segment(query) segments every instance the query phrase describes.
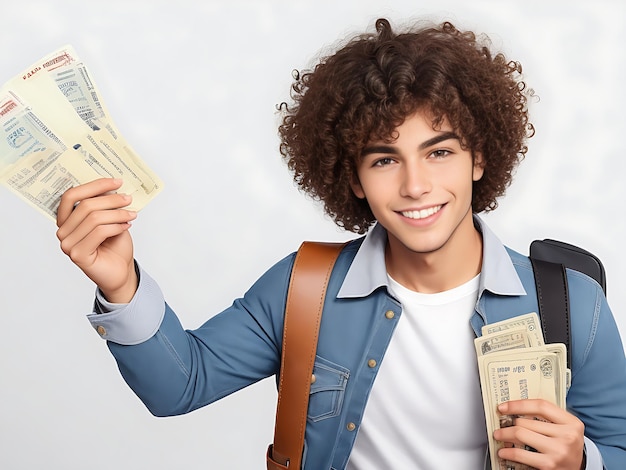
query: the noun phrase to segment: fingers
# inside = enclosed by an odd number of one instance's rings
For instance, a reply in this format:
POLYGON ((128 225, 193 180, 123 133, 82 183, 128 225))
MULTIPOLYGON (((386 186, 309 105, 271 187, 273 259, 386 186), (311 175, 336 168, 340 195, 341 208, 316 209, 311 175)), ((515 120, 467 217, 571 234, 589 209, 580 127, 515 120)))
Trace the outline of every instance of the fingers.
POLYGON ((107 210, 109 211, 92 212, 85 218, 84 223, 80 224, 76 229, 72 231, 64 238, 59 235, 61 242, 61 248, 64 253, 69 256, 72 261, 83 268, 91 264, 99 248, 105 240, 112 238, 126 231, 130 226, 130 221, 136 217, 136 214, 123 210, 115 211, 107 210))
POLYGON ((107 178, 103 178, 78 186, 74 187, 66 191, 61 198, 60 204, 57 211, 57 226, 61 227, 73 212, 77 204, 84 200, 96 197, 118 189, 122 186, 123 181, 119 179, 107 178))
POLYGON ((57 221, 59 227, 57 231, 57 237, 61 243, 61 250, 83 269, 91 263, 91 259, 97 255, 97 250, 104 241, 120 234, 130 227, 130 222, 136 218, 136 212, 122 209, 133 201, 130 196, 111 192, 120 187, 121 181, 112 179, 100 179, 68 190, 63 196, 59 207, 57 221))
POLYGON ((60 241, 62 251, 98 286, 109 300, 117 302, 126 302, 133 296, 137 286, 137 278, 134 270, 133 257, 133 242, 128 230, 137 214, 125 208, 132 202, 132 196, 116 193, 123 183, 119 180, 107 178, 97 180, 70 189, 63 194, 57 213, 57 237, 60 241))
POLYGON ((500 441, 512 444, 519 447, 528 447, 528 450, 539 450, 547 446, 550 441, 549 437, 558 437, 558 429, 554 424, 532 418, 516 417, 513 426, 499 429, 494 432, 494 438, 500 441))
POLYGON ((499 450, 498 456, 503 459, 525 464, 535 468, 579 468, 582 460, 584 443, 584 424, 578 418, 550 402, 539 399, 530 399, 506 402, 497 407, 500 413, 515 416, 513 426, 497 429, 494 433, 494 439, 504 443, 506 447, 499 450))
POLYGON ((74 244, 93 230, 96 226, 106 224, 125 224, 136 218, 136 212, 126 210, 121 208, 126 206, 131 202, 132 198, 127 195, 115 194, 110 195, 95 197, 81 201, 67 218, 57 231, 57 237, 62 243, 62 250, 67 253, 67 249, 63 245, 74 244))
MULTIPOLYGON (((502 468, 532 468, 536 469, 547 468, 544 464, 545 459, 543 455, 537 452, 531 450, 527 450, 523 445, 516 447, 508 447, 498 450, 498 456, 505 461, 521 463, 525 467, 511 466, 507 466, 502 468)), ((553 467, 556 468, 563 468, 561 467, 553 467)))
POLYGON ((129 195, 111 193, 122 184, 121 180, 107 178, 93 181, 70 189, 63 194, 57 213, 57 223, 58 227, 57 236, 62 243, 62 249, 66 254, 68 243, 82 239, 97 223, 126 223, 136 217, 136 213, 129 211, 120 211, 116 212, 110 210, 123 208, 131 203, 132 199, 129 195), (80 227, 87 218, 92 218, 89 226, 80 227), (106 214, 99 214, 98 211, 111 211, 106 214), (70 240, 65 241, 69 235, 73 235, 70 240))
POLYGON ((584 437, 578 434, 566 425, 559 425, 528 419, 518 418, 514 426, 497 430, 493 437, 505 443, 505 447, 498 450, 498 457, 505 460, 522 463, 531 467, 541 469, 548 468, 579 469, 583 458, 584 437), (532 427, 532 423, 540 425, 532 427))
POLYGON ((498 406, 498 410, 501 414, 518 415, 522 416, 539 417, 552 423, 565 424, 578 419, 565 410, 546 400, 538 399, 525 399, 523 400, 516 400, 503 403, 498 406))

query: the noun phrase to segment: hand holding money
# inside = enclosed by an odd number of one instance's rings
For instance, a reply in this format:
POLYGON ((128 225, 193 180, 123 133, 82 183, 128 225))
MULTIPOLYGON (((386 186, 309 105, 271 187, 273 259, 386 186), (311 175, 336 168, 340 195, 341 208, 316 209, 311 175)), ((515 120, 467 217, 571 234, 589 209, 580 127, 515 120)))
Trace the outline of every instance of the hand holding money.
POLYGON ((584 435, 584 424, 576 417, 565 410, 548 401, 540 399, 529 399, 506 402, 497 407, 502 417, 512 417, 510 426, 502 427, 494 432, 494 439, 507 444, 498 451, 498 456, 502 462, 509 462, 508 466, 498 468, 525 469, 535 468, 540 469, 549 468, 570 469, 579 470, 583 461, 584 435))
POLYGON ((116 178, 123 181, 120 191, 133 196, 132 210, 140 210, 162 189, 162 182, 145 164, 121 136, 110 116, 88 69, 71 46, 66 46, 48 55, 0 87, 0 182, 51 219, 55 219, 61 196, 69 188, 101 178, 116 178))
POLYGON ((571 457, 578 455, 579 437, 582 441, 582 432, 578 432, 578 420, 565 411, 565 398, 571 375, 566 366, 566 349, 564 344, 544 344, 539 318, 536 313, 529 313, 500 322, 483 326, 482 335, 475 342, 488 435, 492 469, 507 470, 527 470, 535 468, 546 468, 545 459, 559 460, 559 451, 567 448, 571 457), (539 458, 543 465, 538 467, 532 466, 539 458), (510 408, 504 414, 500 407, 510 408), (505 442, 513 448, 505 448, 505 442), (566 436, 576 436, 573 440, 566 436))
POLYGON ((121 180, 107 178, 98 180, 70 189, 62 196, 58 209, 58 225, 57 236, 61 243, 61 248, 86 275, 97 284, 107 300, 116 303, 127 303, 133 298, 137 285, 137 278, 134 266, 132 241, 128 229, 132 220, 136 218, 136 213, 125 208, 133 199, 127 195, 114 193, 122 184, 121 180))

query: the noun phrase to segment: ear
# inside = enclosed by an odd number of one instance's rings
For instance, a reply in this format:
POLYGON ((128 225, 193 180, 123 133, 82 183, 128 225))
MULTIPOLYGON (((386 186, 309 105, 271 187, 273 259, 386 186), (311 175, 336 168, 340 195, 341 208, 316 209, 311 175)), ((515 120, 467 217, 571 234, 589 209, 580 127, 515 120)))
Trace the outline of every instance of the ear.
POLYGON ((359 180, 357 175, 355 174, 352 179, 350 185, 353 192, 357 198, 361 199, 365 199, 365 194, 359 180))
POLYGON ((484 173, 485 162, 481 153, 474 153, 473 156, 473 170, 472 177, 473 181, 479 181, 482 177, 484 173))

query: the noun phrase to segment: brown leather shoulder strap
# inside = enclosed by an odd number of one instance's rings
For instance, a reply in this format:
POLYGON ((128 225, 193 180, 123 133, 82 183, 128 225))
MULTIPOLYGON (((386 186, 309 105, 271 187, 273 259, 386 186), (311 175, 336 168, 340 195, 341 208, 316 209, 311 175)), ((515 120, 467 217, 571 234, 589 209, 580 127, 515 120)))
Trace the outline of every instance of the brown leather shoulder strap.
POLYGON ((268 470, 300 469, 303 449, 309 396, 312 372, 315 358, 320 323, 328 281, 337 257, 345 243, 303 242, 296 256, 291 276, 285 311, 281 365, 274 443, 269 446, 266 458, 268 470))

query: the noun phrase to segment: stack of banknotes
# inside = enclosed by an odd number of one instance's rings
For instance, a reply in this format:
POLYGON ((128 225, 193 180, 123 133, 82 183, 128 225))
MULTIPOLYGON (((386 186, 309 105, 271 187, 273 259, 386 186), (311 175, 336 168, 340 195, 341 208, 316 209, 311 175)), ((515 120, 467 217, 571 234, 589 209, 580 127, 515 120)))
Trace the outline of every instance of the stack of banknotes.
POLYGON ((48 217, 55 219, 61 195, 71 187, 103 177, 114 177, 124 180, 119 191, 134 196, 130 209, 140 210, 161 191, 163 184, 123 138, 113 122, 89 71, 71 46, 66 46, 46 56, 0 87, 0 182, 48 217))
POLYGON ((482 336, 475 339, 475 343, 489 443, 492 470, 528 470, 532 468, 525 465, 499 459, 497 453, 504 443, 493 440, 493 433, 496 429, 513 425, 517 416, 500 415, 497 411, 497 406, 501 403, 511 400, 542 398, 565 409, 565 396, 571 380, 571 374, 567 367, 566 345, 562 344, 545 344, 540 322, 537 313, 529 313, 500 322, 486 325, 482 329, 482 336))

